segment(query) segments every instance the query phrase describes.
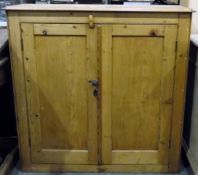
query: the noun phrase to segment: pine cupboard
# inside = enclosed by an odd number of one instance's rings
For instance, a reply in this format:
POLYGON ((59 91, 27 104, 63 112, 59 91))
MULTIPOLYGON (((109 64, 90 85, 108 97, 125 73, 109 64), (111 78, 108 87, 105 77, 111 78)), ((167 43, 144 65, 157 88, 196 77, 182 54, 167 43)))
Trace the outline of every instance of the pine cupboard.
POLYGON ((68 171, 83 172, 179 172, 180 164, 181 134, 182 132, 188 58, 188 54, 191 14, 191 10, 180 6, 151 6, 145 7, 141 6, 83 5, 18 5, 7 7, 10 46, 18 130, 21 163, 23 171, 56 171, 63 172, 68 171))

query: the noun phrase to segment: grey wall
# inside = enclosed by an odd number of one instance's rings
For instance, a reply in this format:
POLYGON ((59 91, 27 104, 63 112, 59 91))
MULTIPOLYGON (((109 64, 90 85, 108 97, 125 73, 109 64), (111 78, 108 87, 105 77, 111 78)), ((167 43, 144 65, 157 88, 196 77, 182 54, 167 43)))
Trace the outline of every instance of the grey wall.
POLYGON ((185 116, 184 123, 184 134, 183 132, 184 140, 184 146, 186 153, 187 156, 192 168, 195 173, 195 175, 198 175, 198 47, 191 43, 190 50, 190 57, 188 75, 187 91, 186 102, 185 116))

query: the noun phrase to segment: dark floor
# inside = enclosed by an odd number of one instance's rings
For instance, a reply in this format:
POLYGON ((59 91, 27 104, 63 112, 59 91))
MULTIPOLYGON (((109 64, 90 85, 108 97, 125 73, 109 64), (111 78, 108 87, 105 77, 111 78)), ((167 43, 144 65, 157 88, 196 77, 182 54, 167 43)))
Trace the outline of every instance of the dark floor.
POLYGON ((22 172, 17 169, 19 168, 15 168, 12 172, 11 175, 123 175, 121 174, 130 175, 190 175, 190 172, 189 174, 187 169, 183 169, 180 173, 174 174, 151 174, 135 173, 32 173, 22 172))

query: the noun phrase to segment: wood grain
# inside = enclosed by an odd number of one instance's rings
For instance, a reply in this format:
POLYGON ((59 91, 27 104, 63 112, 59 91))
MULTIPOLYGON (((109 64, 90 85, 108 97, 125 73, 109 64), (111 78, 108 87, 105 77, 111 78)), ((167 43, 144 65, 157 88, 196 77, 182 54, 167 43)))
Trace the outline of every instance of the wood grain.
POLYGON ((184 109, 186 90, 186 85, 188 66, 190 39, 191 14, 181 14, 179 17, 179 22, 177 40, 178 42, 176 56, 175 78, 175 80, 173 98, 173 109, 172 113, 173 113, 171 136, 171 142, 169 154, 170 158, 169 159, 169 171, 172 172, 178 172, 180 168, 180 155, 181 151, 182 135, 183 127, 184 109))
POLYGON ((101 42, 102 40, 101 47, 101 97, 101 129, 102 141, 101 139, 102 148, 101 146, 102 152, 102 164, 111 164, 112 162, 112 157, 111 152, 112 148, 111 131, 111 120, 112 112, 109 106, 111 106, 112 101, 111 96, 111 88, 112 82, 111 78, 112 70, 111 58, 112 50, 112 39, 111 41, 112 26, 102 26, 101 31, 101 42))
POLYGON ((174 172, 178 171, 180 163, 180 151, 187 69, 191 11, 177 6, 167 8, 156 6, 152 6, 147 9, 126 7, 122 6, 121 9, 116 9, 120 6, 111 7, 99 6, 90 6, 87 11, 83 11, 84 6, 56 6, 56 11, 50 10, 51 6, 39 6, 40 11, 35 11, 35 6, 20 5, 11 7, 7 10, 13 79, 21 160, 23 170, 61 172, 69 171, 80 172, 174 172), (94 89, 87 80, 99 80, 99 96, 95 98, 92 94, 94 89), (94 28, 89 28, 88 21, 90 15, 93 15, 94 28), (154 13, 147 13, 152 9, 154 13))
MULTIPOLYGON (((89 87, 88 81, 91 75, 93 79, 96 75, 95 69, 89 69, 89 67, 96 65, 96 58, 95 53, 96 45, 90 45, 92 40, 88 41, 86 29, 84 25, 77 25, 73 30, 74 32, 72 36, 63 35, 61 36, 52 36, 43 34, 43 36, 34 35, 33 24, 23 24, 22 28, 24 32, 23 36, 24 44, 24 53, 27 94, 28 99, 31 140, 32 154, 32 162, 40 162, 76 164, 88 164, 88 154, 90 157, 90 164, 97 164, 97 142, 97 127, 96 99, 92 97, 92 87, 89 87), (77 28, 83 29, 80 36, 75 33, 77 28), (78 52, 76 52, 76 47, 78 48, 78 52), (87 134, 91 132, 93 133, 91 135, 87 134), (90 138, 91 143, 88 142, 90 138), (89 146, 89 153, 88 150, 88 144, 89 146)), ((54 29, 54 25, 44 26, 46 30, 54 29)), ((62 25, 63 30, 72 26, 71 25, 62 25)), ((95 33, 91 32, 88 33, 94 37, 95 33)), ((58 30, 54 30, 59 34, 60 34, 58 30)))
POLYGON ((125 173, 136 172, 138 173, 143 172, 148 173, 152 172, 155 173, 159 173, 159 172, 163 173, 168 171, 168 166, 158 165, 104 165, 100 166, 86 165, 66 165, 48 164, 32 164, 32 167, 29 169, 24 169, 24 171, 29 171, 48 172, 90 172, 114 172, 121 173, 119 172, 125 173))
MULTIPOLYGON (((175 51, 177 26, 147 26, 113 25, 111 26, 102 26, 102 44, 103 48, 102 53, 102 127, 103 138, 102 145, 102 149, 104 156, 108 155, 107 160, 110 160, 109 156, 112 155, 112 164, 159 164, 168 165, 168 154, 170 134, 170 120, 172 116, 171 110, 172 102, 173 83, 175 59, 175 51), (152 49, 158 46, 154 53, 152 49)), ((107 164, 104 158, 103 163, 107 164)))
MULTIPOLYGON (((113 55, 111 64, 113 65, 112 80, 112 136, 113 150, 158 150, 159 119, 160 105, 159 106, 160 96, 160 86, 161 62, 163 51, 163 39, 159 38, 145 37, 136 35, 136 37, 131 37, 129 34, 127 37, 119 36, 112 37, 113 47, 113 55), (158 49, 154 52, 151 50, 158 44, 158 49), (142 47, 143 44, 147 47, 142 47)), ((120 34, 125 33, 123 30, 120 34)), ((139 33, 141 29, 139 25, 139 33)))
POLYGON ((61 4, 46 4, 42 5, 36 4, 20 4, 22 5, 17 5, 5 7, 7 11, 12 10, 19 10, 25 11, 23 10, 36 11, 87 11, 95 11, 100 12, 98 11, 105 12, 130 12, 150 12, 152 13, 159 12, 174 13, 172 12, 179 13, 190 13, 193 11, 192 10, 186 7, 174 5, 165 6, 161 5, 149 6, 131 6, 125 5, 127 6, 121 5, 97 5, 85 4, 87 5, 79 4, 74 4, 76 5, 68 4, 67 5, 61 4))
POLYGON ((80 25, 76 26, 75 24, 34 24, 34 34, 37 35, 43 35, 46 31, 46 35, 74 35, 76 36, 81 35, 85 35, 87 28, 86 30, 86 26, 78 26, 80 25))
POLYGON ((9 43, 11 58, 12 77, 14 89, 14 94, 15 108, 17 120, 17 128, 19 145, 20 155, 21 165, 25 168, 30 168, 31 166, 30 148, 29 143, 29 129, 27 108, 26 93, 23 93, 26 91, 25 86, 24 72, 22 50, 21 36, 21 32, 19 20, 17 13, 13 12, 11 16, 8 16, 9 36, 9 43))
MULTIPOLYGON (((126 13, 106 12, 91 12, 91 15, 94 17, 94 23, 107 24, 157 24, 161 23, 166 24, 178 24, 178 14, 176 13, 154 13, 156 14, 148 13, 136 13, 138 12, 133 13, 125 12, 126 13)), ((19 11, 18 14, 19 14, 19 18, 21 22, 44 23, 54 23, 52 24, 61 23, 69 23, 88 23, 88 17, 90 13, 84 12, 58 12, 60 13, 54 12, 32 12, 31 14, 27 11, 19 11)), ((8 15, 12 15, 12 11, 7 11, 8 15)))

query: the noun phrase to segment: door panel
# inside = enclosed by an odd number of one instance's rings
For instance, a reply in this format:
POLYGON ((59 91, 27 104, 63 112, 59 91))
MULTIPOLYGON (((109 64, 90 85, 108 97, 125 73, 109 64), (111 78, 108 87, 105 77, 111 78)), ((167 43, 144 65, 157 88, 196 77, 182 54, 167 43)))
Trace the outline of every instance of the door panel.
POLYGON ((176 26, 154 26, 150 25, 146 26, 136 25, 108 25, 102 27, 102 60, 101 73, 102 85, 101 89, 102 99, 102 160, 103 164, 168 164, 169 137, 172 106, 172 98, 175 56, 175 47, 177 30, 176 26))
POLYGON ((41 121, 42 147, 46 149, 73 149, 86 150, 88 141, 87 134, 88 121, 87 114, 88 107, 87 104, 87 92, 86 69, 85 71, 86 64, 85 59, 86 55, 85 48, 79 49, 77 53, 75 48, 82 46, 86 47, 86 37, 65 37, 61 36, 57 37, 35 37, 35 38, 37 70, 38 78, 37 78, 41 111, 40 109, 41 121), (44 50, 42 46, 46 46, 44 50), (45 92, 41 90, 45 88, 45 92), (67 124, 67 127, 63 124, 67 124))
POLYGON ((115 150, 146 150, 157 150, 158 148, 159 118, 158 118, 160 107, 159 103, 160 97, 160 86, 159 82, 161 75, 161 57, 163 50, 163 39, 158 37, 154 38, 146 37, 114 37, 112 42, 113 44, 113 54, 112 87, 112 149, 115 150), (152 50, 158 45, 158 49, 153 52, 147 52, 152 50), (152 122, 152 128, 147 124, 152 122), (128 139, 129 133, 132 139, 128 139), (146 47, 142 47, 145 43, 146 47))
POLYGON ((97 155, 97 100, 92 94, 93 89, 87 81, 91 79, 97 79, 97 68, 96 33, 95 29, 90 29, 85 25, 69 25, 64 24, 60 25, 52 24, 22 24, 24 48, 25 69, 27 84, 28 110, 29 113, 32 161, 36 163, 86 164, 97 164, 98 160, 97 155))

